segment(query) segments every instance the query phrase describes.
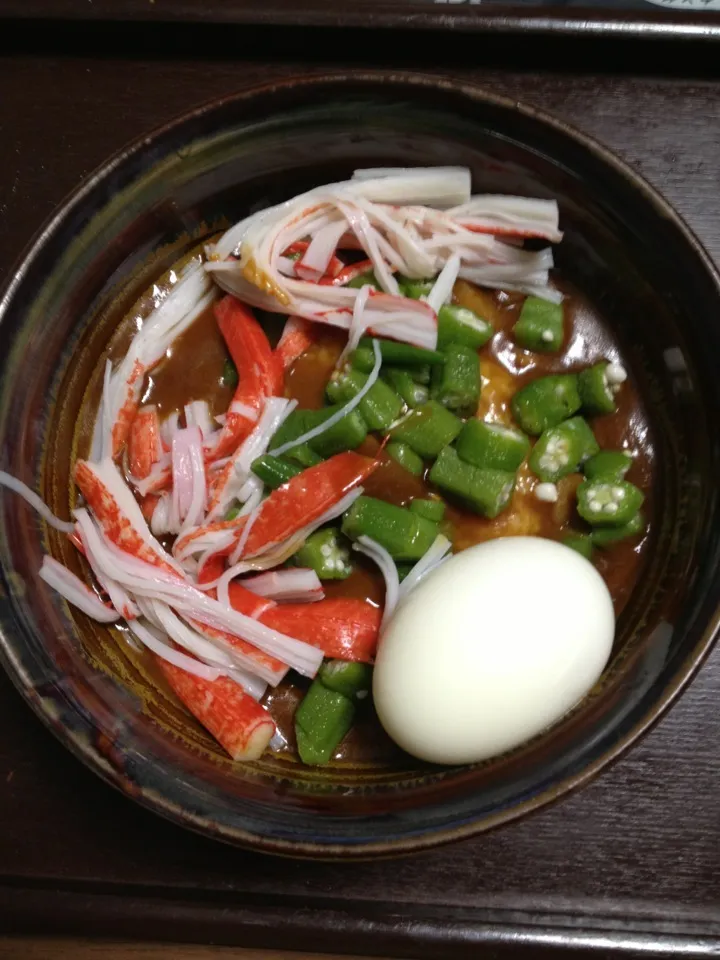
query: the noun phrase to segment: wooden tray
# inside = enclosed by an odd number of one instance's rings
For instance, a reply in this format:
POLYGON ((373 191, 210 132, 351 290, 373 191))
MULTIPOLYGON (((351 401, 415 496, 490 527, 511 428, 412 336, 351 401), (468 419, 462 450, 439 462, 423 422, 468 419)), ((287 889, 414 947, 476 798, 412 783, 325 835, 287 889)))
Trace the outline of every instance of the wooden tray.
POLYGON ((715 40, 720 39, 720 0, 365 0, 361 3, 339 3, 333 0, 217 0, 41 0, 0 0, 0 18, 111 21, 137 21, 263 24, 275 26, 328 26, 438 29, 509 34, 549 34, 615 37, 651 37, 715 40))
MULTIPOLYGON (((560 946, 571 954, 607 953, 703 956, 720 945, 720 647, 680 702, 646 740, 589 788, 549 810, 493 834, 406 860, 347 865, 282 861, 220 846, 159 820, 104 785, 61 748, 0 675, 0 923, 3 933, 195 941, 400 957, 476 957, 483 946, 494 956, 555 954, 560 946)), ((210 57, 223 43, 208 48, 208 56, 96 57, 96 43, 81 53, 57 35, 59 54, 25 52, 0 59, 0 281, 7 275, 15 255, 67 191, 110 152, 186 108, 241 85, 318 67, 317 63, 267 64, 278 51, 271 38, 243 33, 243 47, 255 57, 253 63, 210 57)), ((614 148, 673 201, 720 263, 720 86, 712 80, 664 80, 623 75, 541 72, 523 61, 522 69, 454 70, 459 75, 557 113, 614 148)), ((5 36, 7 50, 19 48, 5 36)))

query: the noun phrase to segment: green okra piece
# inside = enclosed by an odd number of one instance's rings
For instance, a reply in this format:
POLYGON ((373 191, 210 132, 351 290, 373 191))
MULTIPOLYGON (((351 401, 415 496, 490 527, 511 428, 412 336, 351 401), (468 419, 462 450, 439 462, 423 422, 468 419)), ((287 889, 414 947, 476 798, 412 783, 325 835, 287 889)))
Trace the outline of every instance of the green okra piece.
POLYGON ((323 461, 323 457, 318 454, 306 443, 295 446, 288 450, 282 457, 291 462, 296 463, 305 468, 317 465, 323 461))
POLYGON ((394 364, 405 366, 416 366, 425 364, 436 365, 441 365, 446 361, 443 352, 422 348, 409 344, 382 338, 370 338, 364 337, 359 341, 358 350, 368 349, 373 352, 373 339, 378 343, 383 363, 394 364))
POLYGON ((438 533, 438 526, 406 508, 396 506, 372 497, 359 496, 343 517, 342 533, 354 540, 366 535, 388 551, 394 560, 403 561, 415 561, 421 558, 432 544, 438 533))
POLYGON ((416 476, 421 476, 425 468, 422 459, 406 444, 394 441, 387 444, 386 450, 387 454, 409 472, 416 476))
POLYGON ((368 285, 379 291, 381 289, 374 271, 371 269, 354 278, 345 285, 350 288, 359 289, 367 285, 368 285))
POLYGON ((459 457, 474 466, 516 472, 530 451, 530 443, 526 435, 515 429, 499 424, 476 419, 468 419, 458 437, 455 444, 459 457))
MULTIPOLYGON (((383 379, 377 379, 359 403, 357 409, 371 431, 384 430, 397 419, 403 409, 403 400, 383 379)), ((368 376, 360 371, 351 369, 335 373, 327 385, 326 394, 332 403, 346 404, 361 391, 368 381, 368 376)))
POLYGON ((352 701, 343 694, 329 689, 317 677, 311 685, 295 713, 295 728, 299 755, 304 764, 319 765, 328 763, 340 743, 352 725, 355 709, 352 701))
POLYGON ((577 489, 578 514, 593 526, 623 526, 632 520, 644 502, 644 496, 641 490, 627 481, 584 480, 577 489))
POLYGON ((545 430, 558 424, 572 416, 580 409, 581 403, 577 385, 577 376, 573 374, 548 375, 537 379, 518 390, 512 399, 511 407, 514 418, 524 432, 537 437, 545 430))
POLYGON ((429 386, 432 375, 432 366, 429 364, 420 364, 408 367, 408 371, 412 377, 416 382, 425 386, 429 386))
POLYGON ((469 309, 455 305, 447 305, 440 308, 438 315, 438 349, 443 349, 452 343, 459 343, 475 350, 482 348, 493 336, 494 330, 490 323, 469 309))
POLYGON ((235 390, 239 382, 239 378, 237 368, 232 360, 229 356, 224 359, 223 370, 220 380, 222 386, 235 390))
POLYGON ((419 300, 430 293, 434 285, 435 280, 417 280, 404 277, 401 274, 397 279, 402 294, 406 297, 419 300))
POLYGON ((610 414, 616 411, 616 400, 606 372, 609 365, 608 361, 602 361, 578 373, 578 389, 581 401, 583 412, 590 415, 610 414))
POLYGON ((450 343, 443 350, 446 359, 444 365, 434 367, 431 385, 431 396, 445 407, 461 416, 471 416, 476 413, 480 397, 481 387, 480 361, 476 349, 459 343, 450 343))
POLYGON ((475 467, 462 460, 453 447, 448 446, 440 453, 429 474, 430 481, 449 493, 461 499, 473 511, 489 518, 493 518, 500 514, 510 503, 515 485, 516 477, 513 472, 475 467))
POLYGON ((582 534, 572 534, 565 537, 562 542, 566 546, 576 551, 588 560, 591 560, 593 552, 593 540, 590 535, 582 534))
POLYGON ((409 509, 428 520, 433 522, 440 523, 444 518, 446 508, 444 502, 439 499, 430 499, 414 498, 410 504, 409 509))
POLYGON ((562 348, 563 338, 563 309, 562 304, 555 304, 534 296, 528 296, 524 302, 518 319, 513 328, 513 333, 516 343, 525 349, 537 352, 548 353, 558 352, 562 348))
POLYGON ((302 467, 280 457, 275 457, 269 454, 265 454, 254 461, 251 466, 252 472, 268 487, 273 490, 288 482, 295 476, 302 472, 302 467))
POLYGON ((374 369, 375 362, 375 358, 373 349, 369 347, 359 347, 350 353, 348 360, 350 367, 363 373, 368 374, 374 369))
POLYGON ((349 546, 338 530, 329 526, 311 534, 300 549, 294 554, 294 561, 296 565, 313 569, 321 580, 344 580, 352 574, 353 567, 351 562, 349 546))
POLYGON ((351 700, 362 700, 370 693, 372 685, 372 667, 367 664, 341 660, 327 660, 321 665, 318 676, 323 685, 330 690, 343 695, 351 700))
POLYGON ((397 393, 408 407, 414 408, 426 402, 429 398, 429 391, 427 387, 414 379, 409 370, 396 367, 389 367, 382 372, 383 378, 397 393))
POLYGON ((448 444, 456 438, 462 428, 462 421, 435 400, 430 400, 408 414, 389 431, 391 438, 407 444, 419 455, 424 458, 434 458, 448 444))
POLYGON ((623 524, 616 526, 608 526, 598 527, 592 531, 591 537, 593 545, 603 549, 611 546, 618 542, 634 537, 643 532, 645 528, 645 521, 642 514, 639 510, 630 520, 623 524))
POLYGON ((554 482, 571 473, 577 472, 582 464, 599 451, 599 445, 590 427, 582 417, 576 416, 544 431, 536 442, 530 455, 529 464, 532 471, 543 482, 554 482))
MULTIPOLYGON (((307 442, 311 451, 322 458, 326 458, 338 453, 357 448, 366 438, 368 429, 364 419, 356 408, 325 431, 307 442)), ((294 440, 323 423, 344 406, 340 404, 319 410, 295 410, 288 416, 270 442, 270 453, 290 440, 294 440)), ((286 456, 291 459, 297 459, 297 446, 287 451, 286 456)))
POLYGON ((618 451, 602 450, 587 460, 583 466, 583 471, 588 480, 604 480, 608 481, 623 480, 632 465, 633 459, 632 455, 624 451, 618 451))

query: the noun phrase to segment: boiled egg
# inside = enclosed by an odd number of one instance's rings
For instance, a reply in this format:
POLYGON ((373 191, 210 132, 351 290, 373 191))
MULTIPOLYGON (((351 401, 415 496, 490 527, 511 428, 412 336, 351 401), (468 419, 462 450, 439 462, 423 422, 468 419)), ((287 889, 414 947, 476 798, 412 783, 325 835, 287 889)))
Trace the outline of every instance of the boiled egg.
POLYGON ((562 718, 594 686, 609 659, 614 637, 615 620, 611 596, 601 576, 584 557, 562 544, 538 537, 510 537, 483 543, 453 556, 423 580, 400 604, 381 637, 373 679, 374 702, 380 721, 391 738, 408 753, 423 760, 444 764, 469 763, 487 759, 520 745, 562 718))

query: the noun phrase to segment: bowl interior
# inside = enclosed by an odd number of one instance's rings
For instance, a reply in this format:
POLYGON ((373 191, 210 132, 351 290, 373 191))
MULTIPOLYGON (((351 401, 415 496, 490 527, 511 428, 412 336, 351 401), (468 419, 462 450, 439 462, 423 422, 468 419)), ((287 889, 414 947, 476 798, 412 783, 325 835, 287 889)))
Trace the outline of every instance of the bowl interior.
POLYGON ((110 781, 162 813, 213 835, 278 852, 318 855, 385 853, 427 845, 504 821, 551 799, 610 759, 669 703, 709 645, 717 618, 719 525, 716 487, 720 460, 714 414, 720 404, 720 381, 713 367, 720 352, 719 281, 691 236, 658 198, 603 151, 550 121, 474 90, 428 79, 376 77, 308 80, 255 91, 200 110, 113 159, 84 185, 43 233, 23 263, 2 304, 2 323, 7 348, 2 361, 0 415, 1 466, 40 490, 64 517, 74 502, 69 472, 98 390, 97 374, 120 322, 148 284, 211 231, 318 183, 346 179, 357 166, 466 165, 473 171, 473 190, 559 199, 565 239, 556 251, 559 270, 586 296, 616 335, 648 410, 656 455, 651 548, 642 577, 620 619, 615 654, 603 679, 584 702, 552 730, 505 757, 469 768, 432 768, 410 763, 352 762, 317 772, 281 758, 234 766, 180 709, 130 646, 59 602, 36 576, 41 557, 48 549, 72 565, 74 553, 60 537, 41 528, 31 511, 5 495, 0 553, 5 590, 0 602, 3 660, 27 699, 81 757, 110 781))

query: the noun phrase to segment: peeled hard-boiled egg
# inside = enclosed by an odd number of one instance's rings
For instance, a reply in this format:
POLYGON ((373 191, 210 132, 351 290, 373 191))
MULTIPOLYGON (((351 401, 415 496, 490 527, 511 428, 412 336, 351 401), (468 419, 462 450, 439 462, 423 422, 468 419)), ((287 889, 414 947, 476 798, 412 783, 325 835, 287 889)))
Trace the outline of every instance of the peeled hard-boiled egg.
POLYGON ((379 719, 390 737, 407 752, 426 761, 448 764, 477 762, 513 748, 551 726, 572 708, 594 685, 610 657, 615 623, 611 596, 601 576, 585 558, 562 544, 538 537, 510 537, 483 543, 450 558, 413 590, 397 609, 381 639, 374 672, 373 695, 379 719))

